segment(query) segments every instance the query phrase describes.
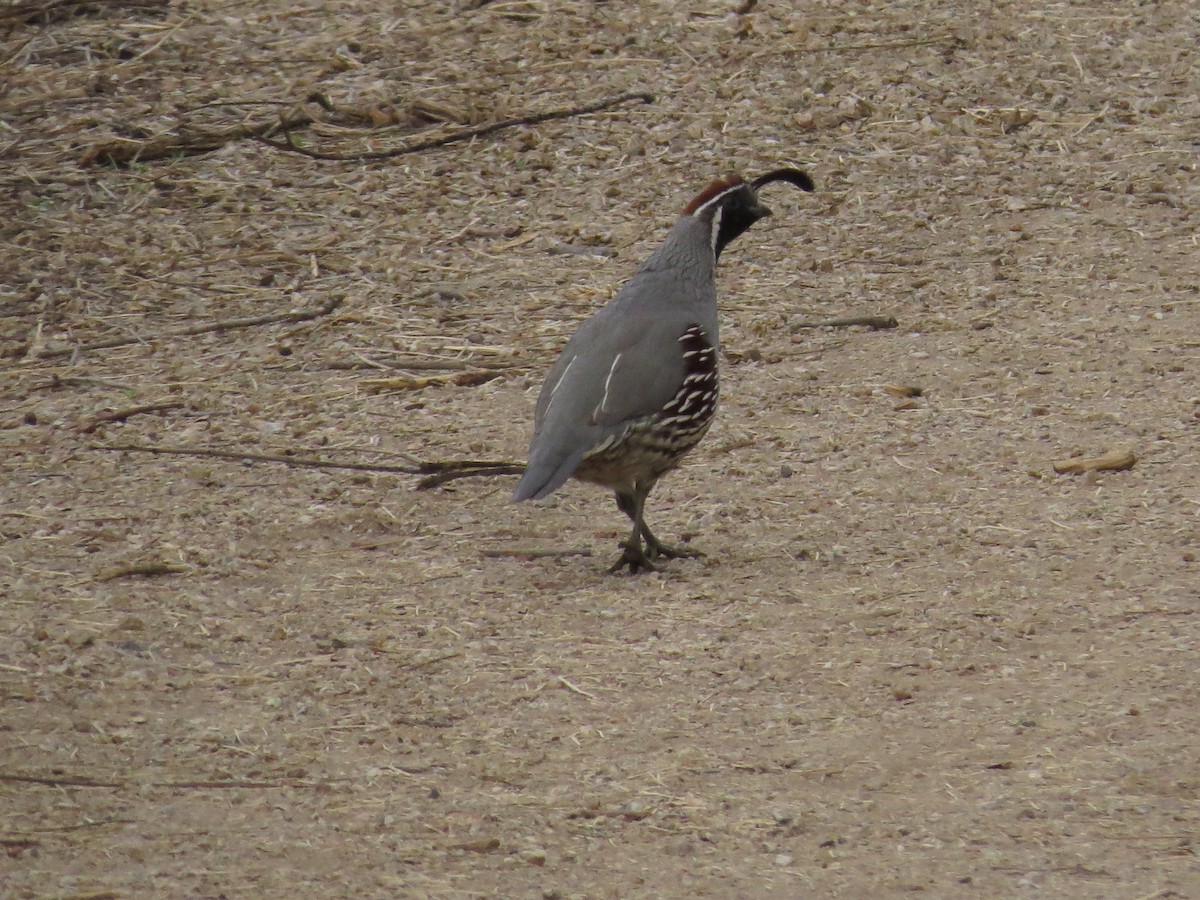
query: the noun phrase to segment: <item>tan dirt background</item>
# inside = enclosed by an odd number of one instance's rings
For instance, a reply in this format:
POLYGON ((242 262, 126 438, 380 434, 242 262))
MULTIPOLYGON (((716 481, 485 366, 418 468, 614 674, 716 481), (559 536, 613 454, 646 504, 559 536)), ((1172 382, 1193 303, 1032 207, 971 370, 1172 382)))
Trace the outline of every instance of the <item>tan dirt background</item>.
POLYGON ((1 5, 0 512, 0 895, 7 897, 933 897, 1200 898, 1200 566, 1197 562, 1200 300, 1196 164, 1200 141, 1200 13, 1194 3, 760 3, 739 14, 732 2, 138 2, 1 5), (572 484, 545 505, 509 505, 513 477, 473 479, 418 493, 415 476, 97 447, 134 445, 404 466, 413 460, 522 459, 540 377, 576 324, 619 286, 696 191, 730 169, 752 176, 783 163, 809 168, 820 192, 767 189, 774 215, 731 248, 721 268, 724 404, 708 439, 652 497, 649 520, 666 539, 686 538, 709 554, 636 579, 606 575, 626 523, 602 491, 572 484), (300 148, 356 155, 641 89, 657 97, 383 160, 319 161, 247 138, 290 116, 300 148), (1055 475, 1053 461, 1120 447, 1139 457, 1129 471, 1055 475), (792 326, 863 313, 897 317, 896 330, 792 326))

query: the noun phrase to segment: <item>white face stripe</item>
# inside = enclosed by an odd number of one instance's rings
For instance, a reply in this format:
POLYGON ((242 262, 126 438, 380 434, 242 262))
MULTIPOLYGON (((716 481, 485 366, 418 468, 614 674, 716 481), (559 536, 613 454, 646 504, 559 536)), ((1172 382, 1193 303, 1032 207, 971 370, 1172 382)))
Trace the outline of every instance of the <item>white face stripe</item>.
POLYGON ((711 247, 714 254, 716 254, 718 241, 723 214, 723 208, 718 207, 713 215, 711 235, 711 247))
POLYGON ((739 183, 719 193, 695 209, 692 214, 695 217, 700 217, 706 208, 718 203, 728 195, 737 191, 744 187, 744 183, 739 183))

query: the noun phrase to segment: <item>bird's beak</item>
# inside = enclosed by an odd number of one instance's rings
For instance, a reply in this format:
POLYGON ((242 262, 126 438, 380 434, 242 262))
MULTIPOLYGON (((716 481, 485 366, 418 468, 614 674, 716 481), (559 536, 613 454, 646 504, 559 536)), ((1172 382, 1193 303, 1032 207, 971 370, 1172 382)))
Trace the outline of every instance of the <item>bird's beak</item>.
POLYGON ((759 218, 765 218, 773 215, 772 210, 761 203, 756 203, 754 210, 755 215, 759 218))

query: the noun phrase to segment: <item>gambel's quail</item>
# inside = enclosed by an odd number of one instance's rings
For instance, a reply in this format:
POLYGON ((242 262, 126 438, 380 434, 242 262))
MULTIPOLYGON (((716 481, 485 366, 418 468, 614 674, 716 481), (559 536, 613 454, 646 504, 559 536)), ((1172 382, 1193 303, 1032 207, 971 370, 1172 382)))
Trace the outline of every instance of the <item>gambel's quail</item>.
POLYGON ((722 250, 758 220, 772 213, 757 199, 758 188, 782 180, 810 192, 814 184, 805 172, 785 167, 748 182, 735 174, 713 182, 687 205, 662 244, 615 297, 579 327, 548 374, 538 400, 528 464, 513 496, 518 501, 546 497, 572 477, 612 489, 619 507, 634 523, 621 555, 610 571, 654 570, 654 559, 701 555, 696 551, 669 547, 658 540, 644 522, 643 509, 648 494, 662 475, 679 465, 684 455, 702 439, 712 421, 718 398, 718 326, 715 269, 722 250))

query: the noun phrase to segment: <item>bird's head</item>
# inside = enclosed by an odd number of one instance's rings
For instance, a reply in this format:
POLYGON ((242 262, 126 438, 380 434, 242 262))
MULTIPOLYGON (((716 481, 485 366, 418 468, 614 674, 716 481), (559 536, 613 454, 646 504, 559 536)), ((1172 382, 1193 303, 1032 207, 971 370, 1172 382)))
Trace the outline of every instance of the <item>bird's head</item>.
POLYGON ((765 185, 779 181, 785 181, 805 191, 814 191, 813 182, 806 172, 793 168, 780 168, 747 182, 740 175, 732 174, 714 181, 691 201, 683 211, 682 215, 695 217, 709 225, 714 256, 718 259, 723 249, 758 220, 771 215, 771 210, 759 201, 758 192, 765 185))

